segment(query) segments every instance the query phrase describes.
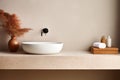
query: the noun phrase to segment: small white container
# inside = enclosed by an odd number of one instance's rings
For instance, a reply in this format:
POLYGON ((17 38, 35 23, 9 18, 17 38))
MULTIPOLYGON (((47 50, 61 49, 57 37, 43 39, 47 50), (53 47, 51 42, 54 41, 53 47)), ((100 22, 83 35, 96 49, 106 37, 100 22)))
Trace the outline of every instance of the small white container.
POLYGON ((108 36, 107 39, 107 47, 111 47, 112 45, 112 40, 110 36, 108 36))

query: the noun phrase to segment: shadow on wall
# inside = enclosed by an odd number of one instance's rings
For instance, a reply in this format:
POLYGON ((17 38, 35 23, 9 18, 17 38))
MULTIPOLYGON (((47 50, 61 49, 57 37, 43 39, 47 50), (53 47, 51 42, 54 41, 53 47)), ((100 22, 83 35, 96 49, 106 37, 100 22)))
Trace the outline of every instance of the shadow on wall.
POLYGON ((1 28, 0 29, 0 51, 4 51, 8 50, 8 45, 7 47, 8 41, 8 36, 6 32, 1 28))
POLYGON ((3 80, 11 80, 9 79, 14 80, 119 80, 119 75, 112 75, 114 74, 119 74, 119 71, 116 73, 116 71, 107 71, 99 70, 101 71, 97 70, 0 70, 0 79, 3 80))
POLYGON ((120 70, 114 70, 116 71, 112 71, 112 75, 111 75, 113 80, 120 80, 120 76, 119 78, 120 74, 120 70))
POLYGON ((9 79, 14 80, 120 80, 119 73, 120 75, 120 71, 112 71, 106 70, 108 71, 100 70, 0 70, 0 79, 3 80, 11 80, 9 79))
POLYGON ((116 33, 116 37, 117 45, 119 48, 120 50, 120 0, 117 0, 117 24, 116 33))

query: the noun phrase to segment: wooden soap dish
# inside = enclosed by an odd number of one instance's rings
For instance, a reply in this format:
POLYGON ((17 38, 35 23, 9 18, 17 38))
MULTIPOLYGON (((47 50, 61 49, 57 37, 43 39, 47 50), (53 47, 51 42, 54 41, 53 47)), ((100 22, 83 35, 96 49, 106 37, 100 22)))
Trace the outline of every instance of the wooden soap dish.
POLYGON ((119 50, 119 49, 115 47, 107 48, 102 49, 94 47, 91 47, 91 52, 94 54, 118 54, 119 50))

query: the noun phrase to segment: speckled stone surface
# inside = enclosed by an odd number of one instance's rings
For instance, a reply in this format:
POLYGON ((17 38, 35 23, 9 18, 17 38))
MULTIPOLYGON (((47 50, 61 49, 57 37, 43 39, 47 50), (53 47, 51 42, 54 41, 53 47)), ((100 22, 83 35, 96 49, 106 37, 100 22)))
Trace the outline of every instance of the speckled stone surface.
POLYGON ((120 69, 120 56, 118 53, 117 55, 113 54, 104 54, 100 55, 102 54, 97 55, 95 54, 91 54, 90 52, 86 51, 72 51, 68 52, 63 52, 53 55, 35 55, 22 52, 14 53, 4 52, 0 52, 0 69, 46 69, 50 70, 52 69, 56 70, 57 68, 57 70, 62 69, 69 69, 67 70, 72 69, 70 70, 75 69, 120 69))

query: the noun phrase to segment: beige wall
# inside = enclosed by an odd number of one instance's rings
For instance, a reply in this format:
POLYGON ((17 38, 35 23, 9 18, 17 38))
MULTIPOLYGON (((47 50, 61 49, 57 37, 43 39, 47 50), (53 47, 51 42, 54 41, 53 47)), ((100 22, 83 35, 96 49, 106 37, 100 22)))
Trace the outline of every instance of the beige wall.
MULTIPOLYGON (((23 36, 24 37, 19 38, 21 42, 22 41, 60 41, 65 43, 64 50, 88 50, 88 49, 92 42, 96 41, 100 41, 99 40, 102 35, 108 36, 106 35, 111 35, 111 36, 113 39, 113 44, 117 45, 117 38, 116 40, 117 34, 116 36, 117 24, 117 17, 118 19, 117 11, 118 6, 117 4, 119 0, 0 0, 0 9, 3 9, 8 12, 12 13, 16 13, 19 17, 20 21, 21 19, 22 26, 32 28, 33 30, 23 36), (45 26, 49 28, 50 32, 46 35, 48 36, 41 37, 40 34, 40 29, 45 26)), ((6 44, 5 42, 3 43, 4 40, 3 33, 0 37, 2 38, 1 42, 2 45, 6 44)))

